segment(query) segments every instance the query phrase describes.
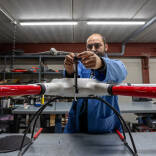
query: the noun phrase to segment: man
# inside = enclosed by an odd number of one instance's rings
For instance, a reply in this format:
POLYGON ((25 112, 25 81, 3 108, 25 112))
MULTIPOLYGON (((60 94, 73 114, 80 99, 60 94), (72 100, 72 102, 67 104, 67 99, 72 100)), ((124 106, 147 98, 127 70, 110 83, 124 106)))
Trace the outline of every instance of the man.
MULTIPOLYGON (((78 75, 82 78, 92 78, 105 83, 119 83, 123 81, 127 76, 127 72, 124 65, 121 61, 117 60, 113 60, 108 58, 105 53, 108 49, 108 46, 105 41, 101 34, 93 34, 88 37, 86 45, 88 51, 80 52, 77 56, 80 60, 78 66, 78 75)), ((69 115, 68 122, 65 128, 65 133, 97 133, 112 132, 116 129, 121 130, 121 126, 120 122, 117 117, 111 109, 103 103, 97 100, 93 99, 80 99, 76 102, 73 102, 69 115)), ((70 78, 73 77, 74 67, 73 68, 74 60, 74 52, 65 57, 64 63, 65 69, 65 76, 70 78)), ((118 100, 118 96, 102 96, 101 98, 107 101, 119 112, 118 100)))

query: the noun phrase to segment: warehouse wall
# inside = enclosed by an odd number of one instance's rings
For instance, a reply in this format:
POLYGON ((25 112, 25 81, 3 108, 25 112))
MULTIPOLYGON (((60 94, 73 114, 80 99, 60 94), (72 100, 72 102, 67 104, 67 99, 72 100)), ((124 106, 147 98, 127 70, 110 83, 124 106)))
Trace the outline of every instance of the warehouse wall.
MULTIPOLYGON (((128 74, 126 80, 122 83, 142 83, 142 74, 141 59, 137 59, 134 58, 130 59, 119 59, 125 64, 128 74)), ((119 96, 119 102, 131 102, 131 99, 133 98, 124 96, 119 96)))
POLYGON ((156 59, 155 58, 151 58, 150 60, 149 58, 149 71, 150 83, 156 83, 156 59))
MULTIPOLYGON (((134 59, 120 59, 125 65, 127 69, 128 73, 126 80, 123 82, 134 83, 142 83, 142 72, 141 59, 136 59, 132 58, 134 59)), ((137 123, 137 119, 136 121, 137 116, 135 114, 129 113, 122 113, 122 115, 127 122, 130 122, 137 123)), ((119 103, 124 103, 125 105, 130 102, 132 102, 132 97, 124 96, 119 96, 119 103)), ((156 69, 156 66, 155 67, 156 69)))
MULTIPOLYGON (((32 43, 29 43, 25 44, 16 44, 16 49, 21 49, 26 53, 41 52, 49 50, 52 48, 56 48, 57 50, 75 52, 81 52, 85 50, 86 48, 85 43, 40 43, 36 44, 32 43)), ((154 43, 130 43, 126 44, 126 47, 124 56, 127 57, 133 57, 148 56, 152 56, 150 57, 156 56, 156 44, 154 43)), ((109 52, 120 52, 121 50, 121 43, 110 43, 108 44, 109 48, 109 52)), ((12 44, 0 44, 0 53, 3 52, 11 51, 12 49, 12 44)))

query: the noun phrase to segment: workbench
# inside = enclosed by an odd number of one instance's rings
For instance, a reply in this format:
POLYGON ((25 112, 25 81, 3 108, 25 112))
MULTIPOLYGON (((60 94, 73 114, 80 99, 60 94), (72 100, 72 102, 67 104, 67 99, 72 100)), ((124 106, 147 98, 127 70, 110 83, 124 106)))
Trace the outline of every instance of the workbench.
MULTIPOLYGON (((135 102, 123 103, 119 103, 119 105, 121 113, 133 113, 137 114, 141 113, 147 114, 152 113, 156 113, 156 104, 152 104, 154 103, 151 101, 147 102, 135 102)), ((42 114, 56 114, 56 119, 60 118, 60 115, 68 113, 71 107, 72 103, 73 102, 54 102, 52 106, 48 106, 43 110, 42 114)), ((16 128, 15 126, 15 132, 18 132, 19 128, 18 115, 22 114, 29 115, 33 114, 41 107, 37 107, 33 105, 31 105, 27 108, 29 109, 25 109, 23 105, 16 106, 18 107, 11 112, 14 114, 16 128)), ((55 132, 61 131, 61 128, 62 129, 60 125, 59 128, 56 128, 55 132), (59 129, 60 129, 60 130, 56 130, 59 129)))
MULTIPOLYGON (((118 134, 113 134, 109 133, 109 134, 96 135, 86 134, 40 134, 40 135, 36 141, 32 144, 24 155, 25 156, 132 156, 132 154, 128 151, 127 147, 123 145, 123 144, 117 135, 118 134)), ((145 133, 134 133, 132 134, 138 151, 138 156, 155 156, 156 154, 156 133, 152 131, 152 133, 147 132, 145 133)), ((17 156, 17 151, 13 152, 7 153, 0 153, 0 156, 17 156)), ((2 134, 1 133, 0 137, 2 137, 6 135, 2 134)), ((128 142, 130 142, 128 136, 127 138, 128 142)))
MULTIPOLYGON (((72 104, 71 102, 59 102, 55 103, 55 101, 52 106, 48 106, 43 110, 42 114, 63 114, 68 113, 70 108, 72 104)), ((36 111, 39 110, 40 107, 37 107, 33 105, 30 105, 26 110, 23 105, 17 105, 16 108, 11 112, 14 114, 35 114, 36 111)))
POLYGON ((119 105, 121 113, 156 113, 156 103, 155 105, 153 101, 149 101, 147 102, 133 102, 123 103, 119 103, 119 105))
MULTIPOLYGON (((133 102, 123 103, 119 103, 119 105, 121 113, 156 113, 156 104, 152 104, 154 103, 151 101, 147 102, 133 102)), ((71 102, 56 102, 58 103, 54 103, 53 106, 47 106, 43 112, 41 113, 44 114, 63 114, 68 113, 72 104, 71 102)), ((27 108, 29 109, 24 109, 24 106, 22 105, 20 105, 11 112, 14 114, 33 114, 41 107, 36 107, 33 105, 29 105, 31 106, 27 108)))

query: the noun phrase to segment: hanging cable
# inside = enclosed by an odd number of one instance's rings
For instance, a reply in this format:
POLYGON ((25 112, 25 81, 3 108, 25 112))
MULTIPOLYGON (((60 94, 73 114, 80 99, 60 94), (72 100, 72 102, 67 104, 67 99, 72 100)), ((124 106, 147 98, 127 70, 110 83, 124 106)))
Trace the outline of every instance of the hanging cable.
MULTIPOLYGON (((26 135, 28 132, 30 128, 32 122, 36 117, 37 119, 40 114, 40 112, 41 114, 44 109, 45 108, 47 108, 45 107, 53 101, 59 98, 58 97, 54 98, 50 100, 45 104, 41 106, 39 110, 34 114, 29 123, 28 126, 25 131, 23 137, 19 151, 18 156, 22 156, 26 151, 21 152, 23 151, 22 150, 24 142, 26 135)), ((32 144, 32 140, 31 143, 29 144, 32 144)), ((37 123, 35 122, 34 122, 35 124, 37 123)), ((34 129, 33 132, 34 134, 34 129)), ((35 125, 34 126, 35 128, 35 125)))
MULTIPOLYGON (((124 136, 124 144, 127 148, 128 146, 129 151, 131 152, 133 156, 138 156, 136 147, 132 136, 130 130, 126 124, 123 118, 118 111, 107 102, 101 98, 99 97, 86 97, 88 100, 88 98, 92 99, 96 99, 99 100, 104 103, 110 108, 112 109, 119 119, 122 125, 122 127, 126 126, 125 127, 127 130, 130 137, 131 142, 133 147, 133 151, 126 141, 126 139, 124 136)), ((23 138, 20 149, 18 156, 22 156, 23 154, 22 149, 24 141, 25 138, 27 133, 28 133, 28 131, 30 128, 30 126, 33 120, 35 119, 34 125, 33 126, 33 130, 31 138, 33 138, 34 131, 36 123, 36 122, 38 118, 42 112, 46 107, 46 106, 52 102, 57 99, 73 99, 73 97, 56 97, 49 101, 38 110, 33 116, 27 128, 23 137, 23 138)), ((124 130, 124 129, 123 127, 123 132, 124 130)), ((126 135, 124 133, 122 134, 126 135)), ((25 149, 24 152, 26 151, 25 149)), ((26 149, 28 149, 27 147, 26 149)), ((32 142, 31 143, 32 145, 32 142)))

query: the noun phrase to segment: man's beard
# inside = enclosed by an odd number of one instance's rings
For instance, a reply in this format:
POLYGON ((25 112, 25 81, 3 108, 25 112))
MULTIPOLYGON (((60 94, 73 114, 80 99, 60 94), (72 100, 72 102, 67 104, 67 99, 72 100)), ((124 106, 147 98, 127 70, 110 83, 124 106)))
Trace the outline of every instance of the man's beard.
POLYGON ((103 57, 105 55, 105 51, 101 52, 97 51, 93 51, 94 53, 100 57, 103 57))

